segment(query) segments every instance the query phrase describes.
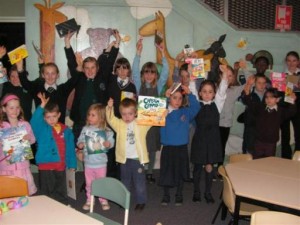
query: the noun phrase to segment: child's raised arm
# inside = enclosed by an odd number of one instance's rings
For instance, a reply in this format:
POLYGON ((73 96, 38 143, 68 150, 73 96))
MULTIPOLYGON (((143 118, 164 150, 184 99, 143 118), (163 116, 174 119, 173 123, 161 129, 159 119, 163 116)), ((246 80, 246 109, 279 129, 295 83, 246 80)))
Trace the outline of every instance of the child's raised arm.
POLYGON ((37 94, 38 97, 41 101, 41 106, 40 104, 41 108, 42 108, 46 107, 45 106, 48 102, 50 98, 46 98, 46 97, 45 93, 41 93, 41 92, 37 94))

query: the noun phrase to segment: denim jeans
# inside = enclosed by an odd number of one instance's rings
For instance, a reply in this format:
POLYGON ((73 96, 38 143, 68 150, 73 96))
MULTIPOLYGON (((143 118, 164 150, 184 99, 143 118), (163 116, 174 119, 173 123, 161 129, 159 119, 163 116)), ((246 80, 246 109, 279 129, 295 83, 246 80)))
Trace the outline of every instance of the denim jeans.
POLYGON ((145 204, 147 200, 146 185, 144 166, 140 164, 139 160, 131 159, 127 159, 125 164, 121 164, 120 166, 121 172, 121 180, 122 182, 130 192, 131 188, 131 184, 133 186, 134 190, 133 192, 136 200, 137 205, 138 204, 145 204))

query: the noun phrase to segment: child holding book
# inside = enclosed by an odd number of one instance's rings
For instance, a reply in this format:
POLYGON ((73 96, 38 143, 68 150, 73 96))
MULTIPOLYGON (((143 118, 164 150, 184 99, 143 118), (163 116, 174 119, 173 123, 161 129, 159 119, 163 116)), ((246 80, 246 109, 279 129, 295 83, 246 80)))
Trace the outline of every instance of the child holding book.
POLYGON ((64 204, 68 205, 68 200, 66 182, 66 169, 75 170, 77 166, 74 138, 72 131, 65 125, 58 121, 61 114, 58 105, 50 101, 45 94, 39 93, 38 96, 41 100, 41 104, 35 111, 32 117, 31 122, 32 127, 37 140, 37 145, 36 162, 38 166, 40 177, 40 185, 42 193, 64 204))
MULTIPOLYGON (((2 99, 1 104, 2 108, 1 123, 1 130, 3 131, 10 128, 24 127, 27 133, 23 138, 24 141, 29 141, 32 145, 35 141, 35 137, 31 128, 30 124, 24 120, 22 110, 20 104, 20 100, 18 96, 11 94, 6 94, 2 99)), ((34 194, 37 190, 30 169, 30 165, 29 160, 25 159, 23 160, 21 159, 11 164, 10 165, 9 159, 14 156, 14 152, 7 156, 4 155, 3 146, 2 147, 3 142, 2 135, 0 137, 1 144, 0 151, 0 175, 11 175, 16 176, 22 178, 26 180, 28 185, 29 195, 34 194)))
MULTIPOLYGON (((139 71, 140 60, 143 46, 141 37, 137 42, 136 49, 136 55, 134 59, 133 66, 133 81, 138 91, 139 95, 146 96, 152 96, 156 97, 160 96, 161 91, 166 83, 168 76, 168 69, 169 71, 168 63, 164 55, 164 49, 163 45, 156 47, 160 50, 163 57, 162 59, 163 67, 159 76, 157 68, 154 62, 146 62, 142 67, 141 71, 139 71)), ((154 126, 148 131, 146 139, 147 148, 149 155, 149 161, 146 178, 148 182, 153 183, 156 181, 153 177, 153 168, 154 168, 156 152, 160 149, 160 127, 154 126)))
POLYGON ((199 90, 199 96, 201 108, 196 117, 196 129, 192 140, 191 155, 191 160, 194 165, 193 177, 194 189, 193 202, 201 202, 200 181, 201 173, 204 165, 205 171, 205 188, 204 197, 207 203, 214 203, 214 198, 212 197, 211 190, 213 178, 213 164, 222 161, 222 147, 219 126, 220 113, 221 113, 226 97, 226 92, 228 85, 227 70, 228 70, 226 65, 220 67, 222 74, 222 79, 218 88, 218 91, 213 81, 206 80, 201 83, 199 90))
MULTIPOLYGON (((107 126, 105 114, 105 106, 97 103, 90 106, 88 110, 87 115, 86 126, 84 126, 78 139, 77 144, 78 149, 82 151, 83 150, 84 157, 84 162, 85 168, 84 168, 86 188, 86 194, 87 198, 86 202, 83 206, 84 210, 90 210, 91 186, 93 180, 100 178, 106 177, 107 163, 107 155, 105 154, 108 150, 114 146, 114 142, 113 133, 107 126)), ((99 198, 103 210, 109 210, 110 207, 106 199, 99 198)))
POLYGON ((130 191, 132 184, 134 187, 134 192, 136 203, 135 210, 141 211, 144 209, 147 199, 146 184, 144 168, 144 164, 149 162, 146 144, 146 135, 151 126, 143 126, 136 124, 137 103, 132 99, 126 98, 121 101, 119 108, 122 119, 117 118, 114 114, 114 99, 109 99, 106 109, 106 117, 109 124, 117 134, 116 143, 116 162, 120 163, 121 177, 122 182, 130 191))
POLYGON ((175 205, 180 206, 183 202, 183 198, 182 194, 184 181, 189 180, 189 162, 188 155, 189 131, 190 123, 198 113, 200 106, 195 96, 191 92, 187 86, 183 85, 173 93, 171 88, 166 91, 166 96, 169 100, 168 110, 168 114, 166 118, 166 125, 160 129, 161 139, 161 143, 163 146, 161 154, 160 169, 160 174, 159 185, 163 187, 163 197, 160 205, 168 205, 170 202, 170 188, 175 187, 177 188, 175 196, 175 205), (185 95, 187 95, 190 106, 186 106, 186 102, 185 95))
MULTIPOLYGON (((281 154, 282 158, 292 159, 292 149, 290 145, 290 139, 291 135, 290 128, 290 122, 292 122, 294 133, 294 137, 295 143, 294 150, 296 150, 300 149, 300 91, 296 92, 295 93, 297 97, 296 103, 297 107, 297 113, 291 118, 283 122, 281 126, 281 154)), ((298 66, 300 62, 299 54, 295 51, 291 51, 286 54, 285 60, 286 66, 287 67, 285 71, 286 75, 286 79, 287 78, 292 75, 297 76, 298 78, 298 88, 300 88, 299 84, 300 80, 300 70, 298 66)), ((284 99, 284 93, 282 93, 282 99, 284 99)))
MULTIPOLYGON (((245 103, 254 115, 256 120, 255 127, 255 140, 253 156, 254 159, 272 156, 275 156, 276 150, 276 144, 279 139, 279 131, 281 123, 295 115, 297 108, 295 104, 289 104, 285 107, 278 105, 280 99, 280 95, 276 88, 271 88, 267 89, 264 95, 264 104, 258 104, 252 101, 250 95, 250 89, 254 82, 254 78, 250 78, 247 82, 244 89, 245 93, 245 103)), ((295 101, 297 96, 293 92, 291 96, 295 101)))

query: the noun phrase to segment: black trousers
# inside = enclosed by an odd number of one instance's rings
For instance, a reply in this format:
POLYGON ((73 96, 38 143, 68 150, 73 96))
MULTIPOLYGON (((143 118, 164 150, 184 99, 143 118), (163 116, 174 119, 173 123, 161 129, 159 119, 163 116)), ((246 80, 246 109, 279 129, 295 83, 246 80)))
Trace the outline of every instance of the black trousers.
POLYGON ((45 170, 39 170, 40 180, 40 185, 42 194, 43 194, 60 202, 66 205, 68 204, 68 200, 66 182, 66 173, 65 171, 45 170))
POLYGON ((294 151, 295 150, 299 150, 300 148, 300 112, 299 108, 295 116, 288 120, 284 121, 281 125, 281 154, 282 158, 292 159, 292 150, 290 144, 290 122, 292 122, 293 127, 294 131, 295 147, 294 151))
POLYGON ((219 127, 220 131, 221 140, 222 148, 222 162, 220 162, 219 161, 218 166, 223 165, 225 154, 226 143, 227 143, 229 136, 230 131, 230 127, 219 127))

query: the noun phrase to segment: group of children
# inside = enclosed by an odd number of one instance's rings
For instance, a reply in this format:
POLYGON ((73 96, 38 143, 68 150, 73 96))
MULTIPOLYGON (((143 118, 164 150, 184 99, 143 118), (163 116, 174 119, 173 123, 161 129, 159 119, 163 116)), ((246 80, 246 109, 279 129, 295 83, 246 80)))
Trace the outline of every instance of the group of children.
MULTIPOLYGON (((7 93, 2 98, 1 129, 25 125, 28 134, 23 137, 31 143, 37 142, 37 150, 35 158, 40 174, 40 184, 41 192, 63 203, 68 204, 65 169, 76 170, 76 156, 84 162, 87 201, 83 206, 83 210, 89 210, 92 181, 106 176, 116 163, 120 165, 120 178, 123 184, 134 193, 136 203, 135 210, 142 211, 147 203, 146 179, 151 183, 155 182, 152 172, 155 160, 155 152, 161 149, 160 176, 158 183, 163 189, 162 205, 168 205, 171 201, 170 188, 176 187, 175 205, 183 205, 183 183, 190 178, 190 160, 193 164, 194 203, 201 201, 200 179, 203 168, 205 172, 205 184, 204 197, 207 203, 215 203, 211 192, 213 177, 213 165, 224 161, 225 148, 232 122, 234 104, 243 91, 242 98, 247 107, 245 118, 245 149, 256 158, 275 155, 275 149, 281 123, 294 116, 297 109, 295 105, 289 104, 282 108, 279 104, 279 93, 274 89, 265 89, 267 78, 262 73, 248 77, 247 84, 240 86, 237 81, 237 73, 231 66, 220 65, 220 80, 218 84, 208 80, 190 80, 190 65, 180 63, 185 57, 183 53, 177 55, 173 79, 181 82, 181 88, 175 90, 167 89, 164 95, 168 100, 166 123, 162 128, 138 125, 136 121, 137 110, 136 95, 155 96, 162 96, 162 90, 166 83, 169 69, 164 53, 164 45, 157 46, 163 55, 163 66, 160 75, 154 62, 146 62, 140 71, 140 59, 143 47, 142 38, 137 42, 132 71, 129 61, 125 58, 117 58, 120 41, 120 34, 115 29, 114 34, 116 41, 112 42, 97 59, 89 57, 83 60, 73 52, 70 42, 72 34, 65 36, 65 50, 71 77, 66 83, 58 85, 59 71, 55 63, 47 63, 41 66, 41 78, 29 82, 21 60, 17 64, 16 69, 19 81, 18 86, 22 88, 22 93, 7 93), (34 114, 24 118, 20 100, 25 93, 35 100, 36 108, 34 114), (67 97, 74 88, 75 94, 70 114, 70 118, 74 121, 73 130, 64 125, 67 97), (121 92, 130 92, 135 99, 126 98, 121 100, 121 92), (90 154, 89 150, 91 146, 102 150, 97 154, 90 154), (106 138, 103 142, 95 138, 102 135, 106 138), (144 164, 149 164, 146 173, 144 164)), ((11 164, 7 162, 1 148, 0 155, 0 175, 16 175, 27 180, 31 196, 37 191, 30 169, 28 160, 11 164)), ((99 198, 103 211, 110 208, 108 200, 99 198)), ((13 74, 9 82, 13 84, 13 74)))

